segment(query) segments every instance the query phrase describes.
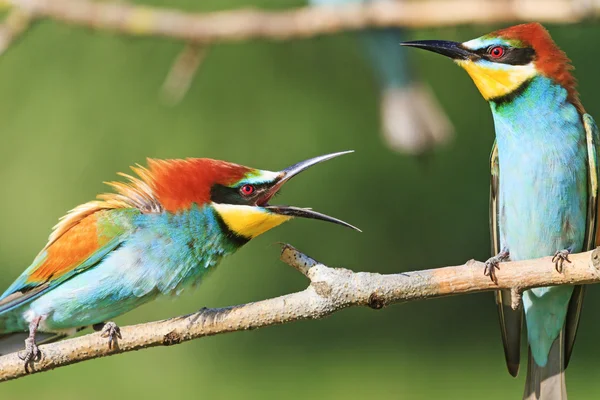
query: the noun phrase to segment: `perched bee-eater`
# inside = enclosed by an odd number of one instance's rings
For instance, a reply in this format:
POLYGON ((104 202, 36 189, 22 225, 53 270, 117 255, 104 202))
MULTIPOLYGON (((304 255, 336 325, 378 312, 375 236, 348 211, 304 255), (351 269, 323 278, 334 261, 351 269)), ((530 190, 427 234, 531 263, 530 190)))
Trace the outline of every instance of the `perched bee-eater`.
MULTIPOLYGON (((486 274, 494 278, 499 262, 505 260, 522 260, 554 255, 557 271, 568 268, 568 253, 593 249, 596 244, 596 222, 598 181, 597 154, 598 130, 594 121, 584 110, 575 87, 577 83, 571 74, 570 61, 540 24, 529 23, 500 30, 463 43, 436 40, 407 42, 402 44, 435 52, 450 57, 470 75, 482 95, 490 104, 495 124, 496 138, 491 157, 491 216, 492 246, 496 255, 486 262, 486 274)), ((524 397, 528 399, 566 399, 564 371, 569 362, 578 326, 584 291, 582 285, 533 288, 522 293, 529 344, 529 365, 524 397)), ((511 292, 497 292, 497 302, 508 371, 515 377, 519 370, 522 310, 511 309, 511 292)))
POLYGON ((118 327, 110 320, 163 294, 177 294, 187 287, 194 286, 227 255, 231 254, 250 240, 294 217, 318 219, 358 229, 342 221, 305 208, 272 205, 268 202, 288 180, 311 166, 350 152, 340 152, 309 159, 278 172, 255 169, 227 162, 209 159, 163 160, 148 159, 148 168, 138 166, 132 168, 138 177, 122 174, 129 182, 110 182, 116 193, 99 195, 98 200, 76 207, 59 222, 50 236, 49 241, 30 266, 0 297, 0 354, 17 351, 25 338, 25 352, 20 355, 26 366, 40 354, 36 343, 57 340, 87 326, 102 329, 110 345, 120 334, 118 327))

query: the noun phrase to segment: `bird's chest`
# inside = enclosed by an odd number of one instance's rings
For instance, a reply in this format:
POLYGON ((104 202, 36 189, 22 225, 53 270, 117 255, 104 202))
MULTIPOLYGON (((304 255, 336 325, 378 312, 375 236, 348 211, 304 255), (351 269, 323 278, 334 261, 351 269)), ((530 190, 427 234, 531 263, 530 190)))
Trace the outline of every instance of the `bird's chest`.
POLYGON ((142 284, 138 284, 136 296, 142 296, 152 291, 157 291, 163 294, 176 294, 187 287, 197 285, 204 276, 216 266, 224 256, 232 253, 237 249, 222 232, 213 210, 202 209, 191 211, 182 215, 157 217, 137 232, 134 239, 130 245, 135 248, 133 252, 139 256, 139 267, 135 273, 142 276, 142 284))
POLYGON ((500 132, 497 137, 500 169, 499 194, 499 225, 501 246, 508 248, 513 260, 536 258, 551 255, 557 250, 568 249, 572 251, 581 251, 585 233, 587 198, 586 149, 584 135, 566 135, 546 128, 544 134, 527 134, 515 135, 513 131, 505 135, 500 132))

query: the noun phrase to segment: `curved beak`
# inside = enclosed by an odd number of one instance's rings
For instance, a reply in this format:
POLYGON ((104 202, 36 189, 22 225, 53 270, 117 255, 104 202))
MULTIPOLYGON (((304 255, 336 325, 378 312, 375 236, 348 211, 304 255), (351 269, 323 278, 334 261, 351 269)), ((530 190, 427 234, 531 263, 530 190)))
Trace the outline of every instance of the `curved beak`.
POLYGON ((345 151, 324 155, 306 160, 293 165, 281 171, 278 179, 261 200, 260 203, 264 204, 264 208, 274 213, 294 217, 298 217, 314 219, 335 223, 361 232, 361 230, 354 226, 336 218, 314 211, 309 208, 303 208, 291 206, 277 205, 268 205, 267 202, 281 187, 286 182, 301 172, 312 166, 337 157, 346 154, 352 153, 354 151, 345 151))
POLYGON ((435 40, 423 40, 419 41, 411 41, 400 43, 403 46, 414 47, 437 53, 448 57, 454 60, 465 60, 479 58, 477 54, 470 50, 464 47, 461 43, 449 41, 435 40))
POLYGON ((342 155, 353 153, 355 151, 351 150, 350 151, 346 151, 334 153, 329 154, 316 157, 297 163, 281 171, 282 177, 278 184, 280 186, 301 172, 309 168, 310 167, 328 160, 338 157, 342 155))
POLYGON ((359 232, 363 232, 360 229, 346 222, 336 218, 314 211, 309 208, 303 208, 291 206, 269 206, 264 207, 267 209, 277 214, 284 215, 292 217, 299 217, 311 219, 315 219, 329 222, 341 225, 350 228, 359 232))

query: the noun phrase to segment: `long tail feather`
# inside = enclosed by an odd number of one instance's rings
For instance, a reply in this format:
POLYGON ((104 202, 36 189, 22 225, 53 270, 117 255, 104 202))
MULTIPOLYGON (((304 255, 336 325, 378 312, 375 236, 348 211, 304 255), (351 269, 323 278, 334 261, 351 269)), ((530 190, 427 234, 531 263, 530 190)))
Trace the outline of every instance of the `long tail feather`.
POLYGON ((564 327, 560 334, 554 342, 550 350, 546 366, 542 367, 538 366, 532 356, 531 351, 529 351, 529 357, 527 375, 524 396, 524 400, 566 400, 567 396, 565 378, 565 332, 564 327))
MULTIPOLYGON (((25 339, 30 335, 26 332, 18 332, 16 333, 0 334, 0 356, 20 351, 25 349, 25 339)), ((44 344, 53 342, 63 338, 67 335, 59 334, 38 332, 36 335, 36 340, 37 344, 44 344)))
POLYGON ((521 335, 523 315, 522 306, 515 310, 512 309, 512 296, 509 290, 496 291, 496 301, 498 308, 498 312, 505 355, 506 364, 510 374, 515 378, 518 374, 520 362, 521 342, 521 335))

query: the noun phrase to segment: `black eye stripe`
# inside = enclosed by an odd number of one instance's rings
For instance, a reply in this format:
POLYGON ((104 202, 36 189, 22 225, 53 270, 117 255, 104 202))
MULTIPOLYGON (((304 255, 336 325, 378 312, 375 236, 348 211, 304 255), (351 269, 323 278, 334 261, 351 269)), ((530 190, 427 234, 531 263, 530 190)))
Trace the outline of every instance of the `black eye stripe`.
POLYGON ((527 65, 535 59, 535 53, 534 49, 530 47, 522 48, 516 48, 504 46, 499 46, 504 49, 504 54, 500 57, 496 58, 492 57, 490 53, 497 45, 493 45, 473 52, 481 58, 492 62, 513 65, 527 65))
POLYGON ((211 201, 222 204, 245 205, 251 205, 256 197, 264 192, 270 186, 267 184, 250 184, 254 187, 254 191, 249 195, 242 195, 241 188, 247 184, 244 184, 233 187, 224 186, 224 185, 215 184, 211 189, 211 201))

